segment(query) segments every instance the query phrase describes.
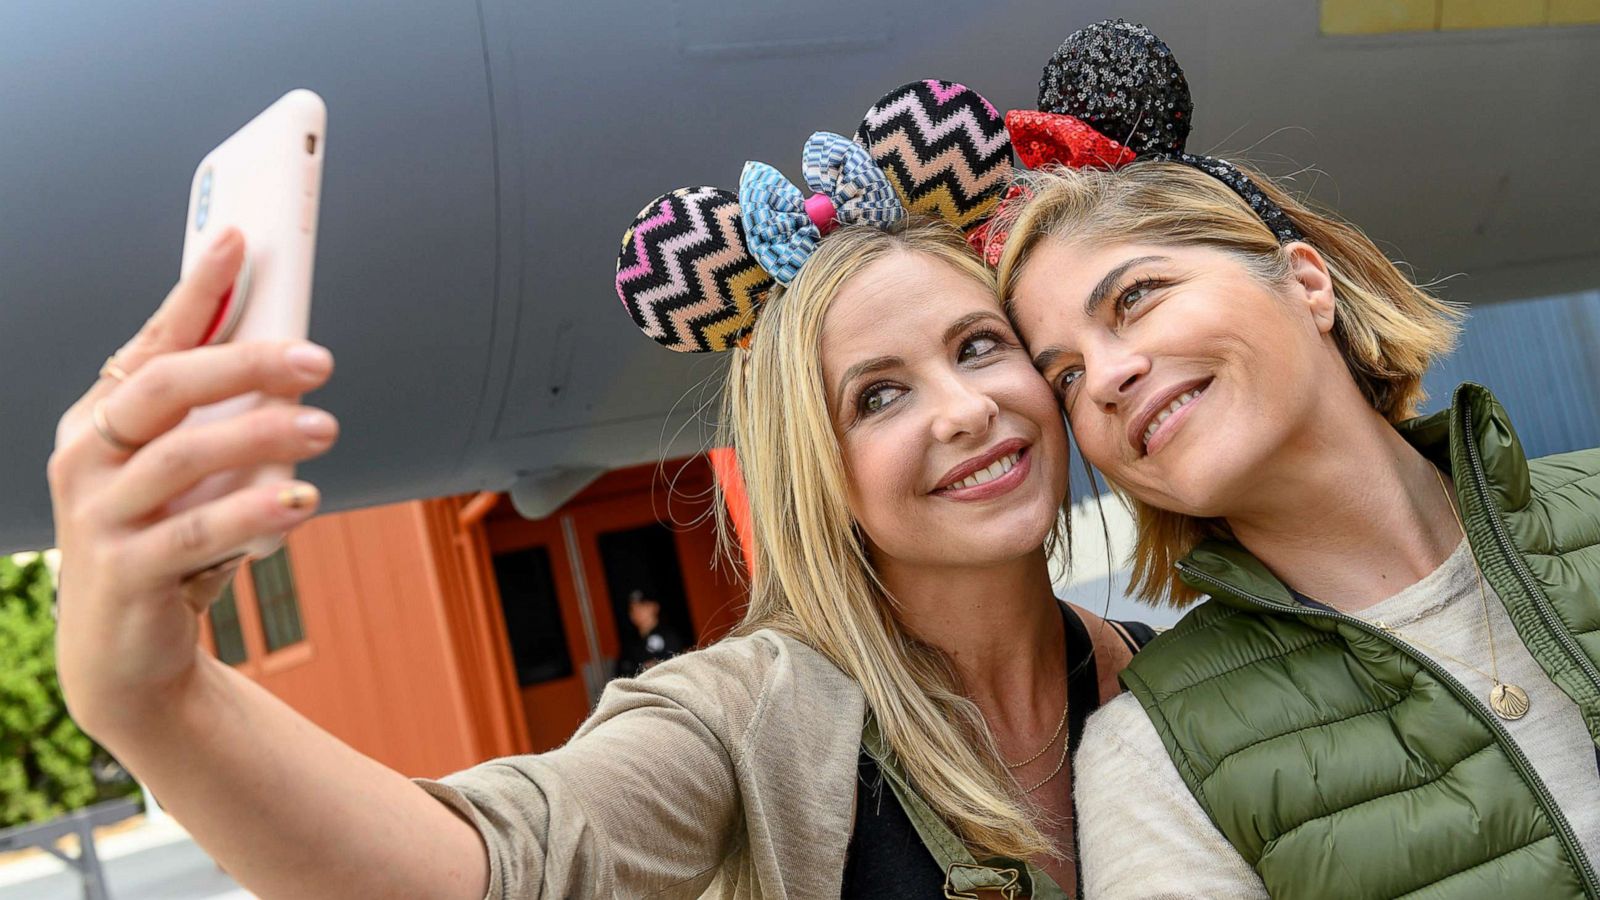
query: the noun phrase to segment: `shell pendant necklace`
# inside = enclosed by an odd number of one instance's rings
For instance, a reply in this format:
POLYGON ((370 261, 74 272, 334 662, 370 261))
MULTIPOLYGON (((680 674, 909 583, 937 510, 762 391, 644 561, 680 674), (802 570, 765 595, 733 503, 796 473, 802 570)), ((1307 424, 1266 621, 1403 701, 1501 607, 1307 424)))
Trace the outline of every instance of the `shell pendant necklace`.
MULTIPOLYGON (((1525 690, 1517 685, 1504 682, 1499 678, 1497 657, 1492 622, 1484 579, 1475 557, 1472 558, 1483 611, 1492 670, 1487 672, 1459 658, 1406 635, 1400 629, 1376 620, 1372 624, 1384 631, 1443 658, 1448 659, 1487 678, 1493 684, 1488 693, 1488 706, 1501 719, 1512 721, 1525 717, 1530 708, 1530 700, 1525 690)), ((1464 523, 1439 470, 1435 467, 1435 474, 1464 538, 1466 534, 1464 523)))

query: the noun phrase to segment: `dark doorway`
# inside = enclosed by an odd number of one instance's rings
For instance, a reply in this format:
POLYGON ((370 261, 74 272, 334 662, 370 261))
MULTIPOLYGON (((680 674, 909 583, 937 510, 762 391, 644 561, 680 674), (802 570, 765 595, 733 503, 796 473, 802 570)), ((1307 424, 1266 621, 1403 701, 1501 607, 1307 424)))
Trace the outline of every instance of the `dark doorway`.
POLYGON ((543 545, 495 555, 493 563, 506 628, 520 685, 525 686, 572 676, 573 668, 558 600, 549 551, 543 545))
POLYGON ((695 646, 697 639, 690 615, 674 534, 659 522, 640 527, 598 534, 597 543, 609 595, 608 599, 624 656, 639 643, 640 637, 629 615, 629 595, 636 590, 659 603, 661 625, 681 638, 684 648, 695 646))

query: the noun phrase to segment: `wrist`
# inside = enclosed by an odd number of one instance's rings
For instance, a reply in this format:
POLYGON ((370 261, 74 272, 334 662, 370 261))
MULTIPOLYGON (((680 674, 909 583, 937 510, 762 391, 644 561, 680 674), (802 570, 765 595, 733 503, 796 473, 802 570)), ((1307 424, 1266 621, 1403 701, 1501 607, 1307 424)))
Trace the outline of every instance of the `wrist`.
POLYGON ((119 683, 99 686, 95 689, 66 692, 69 712, 81 728, 119 758, 125 750, 157 738, 166 739, 182 731, 182 723, 193 720, 192 709, 215 697, 221 681, 214 670, 220 663, 196 646, 194 663, 173 677, 158 683, 127 684, 119 683))

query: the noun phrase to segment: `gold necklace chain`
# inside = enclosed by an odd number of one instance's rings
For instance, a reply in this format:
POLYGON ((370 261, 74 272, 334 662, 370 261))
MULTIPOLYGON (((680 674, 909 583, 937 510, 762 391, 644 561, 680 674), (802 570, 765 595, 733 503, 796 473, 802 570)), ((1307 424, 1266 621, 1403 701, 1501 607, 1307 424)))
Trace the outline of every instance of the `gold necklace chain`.
MULTIPOLYGON (((1489 695, 1489 706, 1497 716, 1509 720, 1521 719, 1530 709, 1530 701, 1525 691, 1519 686, 1502 682, 1499 676, 1492 620, 1483 575, 1474 555, 1472 559, 1480 595, 1491 662, 1491 672, 1487 672, 1463 660, 1404 634, 1400 630, 1375 620, 1372 624, 1385 632, 1461 665, 1489 679, 1492 683, 1489 695)), ((1435 467, 1434 472, 1463 537, 1467 536, 1464 522, 1439 469, 1435 467)))
POLYGON ((1067 741, 1063 740, 1061 754, 1055 767, 1050 774, 1040 781, 1030 787, 1023 789, 1024 795, 1030 794, 1042 787, 1054 779, 1062 770, 1067 759, 1068 753, 1067 741))
POLYGON ((1047 743, 1037 752, 1024 761, 1013 763, 1002 761, 1008 770, 1014 770, 1022 767, 1036 760, 1052 747, 1060 736, 1067 720, 1069 702, 1065 697, 1061 718, 1055 731, 1047 743))
POLYGON ((1392 627, 1379 620, 1374 620, 1371 624, 1397 637, 1401 637, 1416 646, 1429 651, 1435 655, 1452 661, 1490 680, 1494 683, 1499 683, 1499 679, 1495 675, 1428 644, 1402 634, 1400 629, 1392 627))

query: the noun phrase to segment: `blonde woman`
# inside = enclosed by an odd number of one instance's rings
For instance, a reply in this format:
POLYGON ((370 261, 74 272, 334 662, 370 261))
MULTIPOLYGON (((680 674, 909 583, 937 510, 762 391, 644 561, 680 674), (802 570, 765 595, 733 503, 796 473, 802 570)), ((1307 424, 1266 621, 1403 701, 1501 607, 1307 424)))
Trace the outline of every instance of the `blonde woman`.
MULTIPOLYGON (((1038 368, 1057 392, 1080 450, 1132 504, 1139 524, 1133 576, 1145 599, 1196 608, 1136 658, 1122 677, 1131 690, 1094 717, 1076 762, 1086 894, 1121 897, 1597 897, 1593 860, 1600 847, 1600 450, 1527 460, 1505 411, 1483 387, 1461 385, 1446 412, 1415 419, 1424 370, 1454 343, 1458 313, 1417 287, 1356 229, 1308 209, 1261 175, 1181 152, 1182 130, 1158 116, 1141 135, 1180 140, 1175 153, 1130 137, 1133 161, 1035 174, 1012 212, 997 275, 1001 292, 1038 368)), ((1128 138, 1118 110, 1084 105, 1078 87, 1139 67, 1154 92, 1181 98, 1174 106, 1132 96, 1130 108, 1175 109, 1187 129, 1187 91, 1166 47, 1138 26, 1110 22, 1070 37, 1045 75, 1044 114, 1023 127, 1059 135, 1093 123, 1100 141, 1128 138)))
POLYGON ((210 472, 269 459, 300 460, 327 450, 336 429, 324 413, 291 404, 204 428, 171 430, 190 407, 251 389, 295 399, 331 376, 331 357, 312 345, 192 347, 244 254, 239 236, 228 234, 116 358, 121 370, 102 378, 63 418, 50 471, 65 576, 60 606, 60 674, 74 716, 149 785, 206 850, 247 887, 265 897, 891 897, 990 888, 1042 898, 1074 893, 1070 755, 1087 712, 1112 695, 1133 643, 1123 631, 1053 598, 1046 549, 1067 494, 1066 445, 1058 408, 995 302, 993 278, 957 230, 979 221, 1007 176, 1010 153, 993 107, 958 84, 921 81, 888 98, 897 112, 867 117, 866 146, 906 139, 896 119, 909 105, 984 126, 957 148, 970 164, 927 190, 889 150, 877 161, 830 140, 819 151, 831 214, 812 201, 783 229, 783 189, 674 192, 649 206, 629 235, 618 270, 619 294, 656 339, 732 352, 724 420, 748 489, 756 550, 749 614, 735 636, 614 683, 570 743, 551 753, 492 761, 437 782, 414 782, 353 751, 196 647, 196 614, 215 598, 228 568, 206 567, 248 538, 284 532, 314 513, 318 494, 304 483, 243 490, 190 512, 164 517, 161 504, 210 472), (929 194, 953 195, 942 209, 951 223, 907 220, 929 194), (747 301, 768 286, 757 318, 747 301))

